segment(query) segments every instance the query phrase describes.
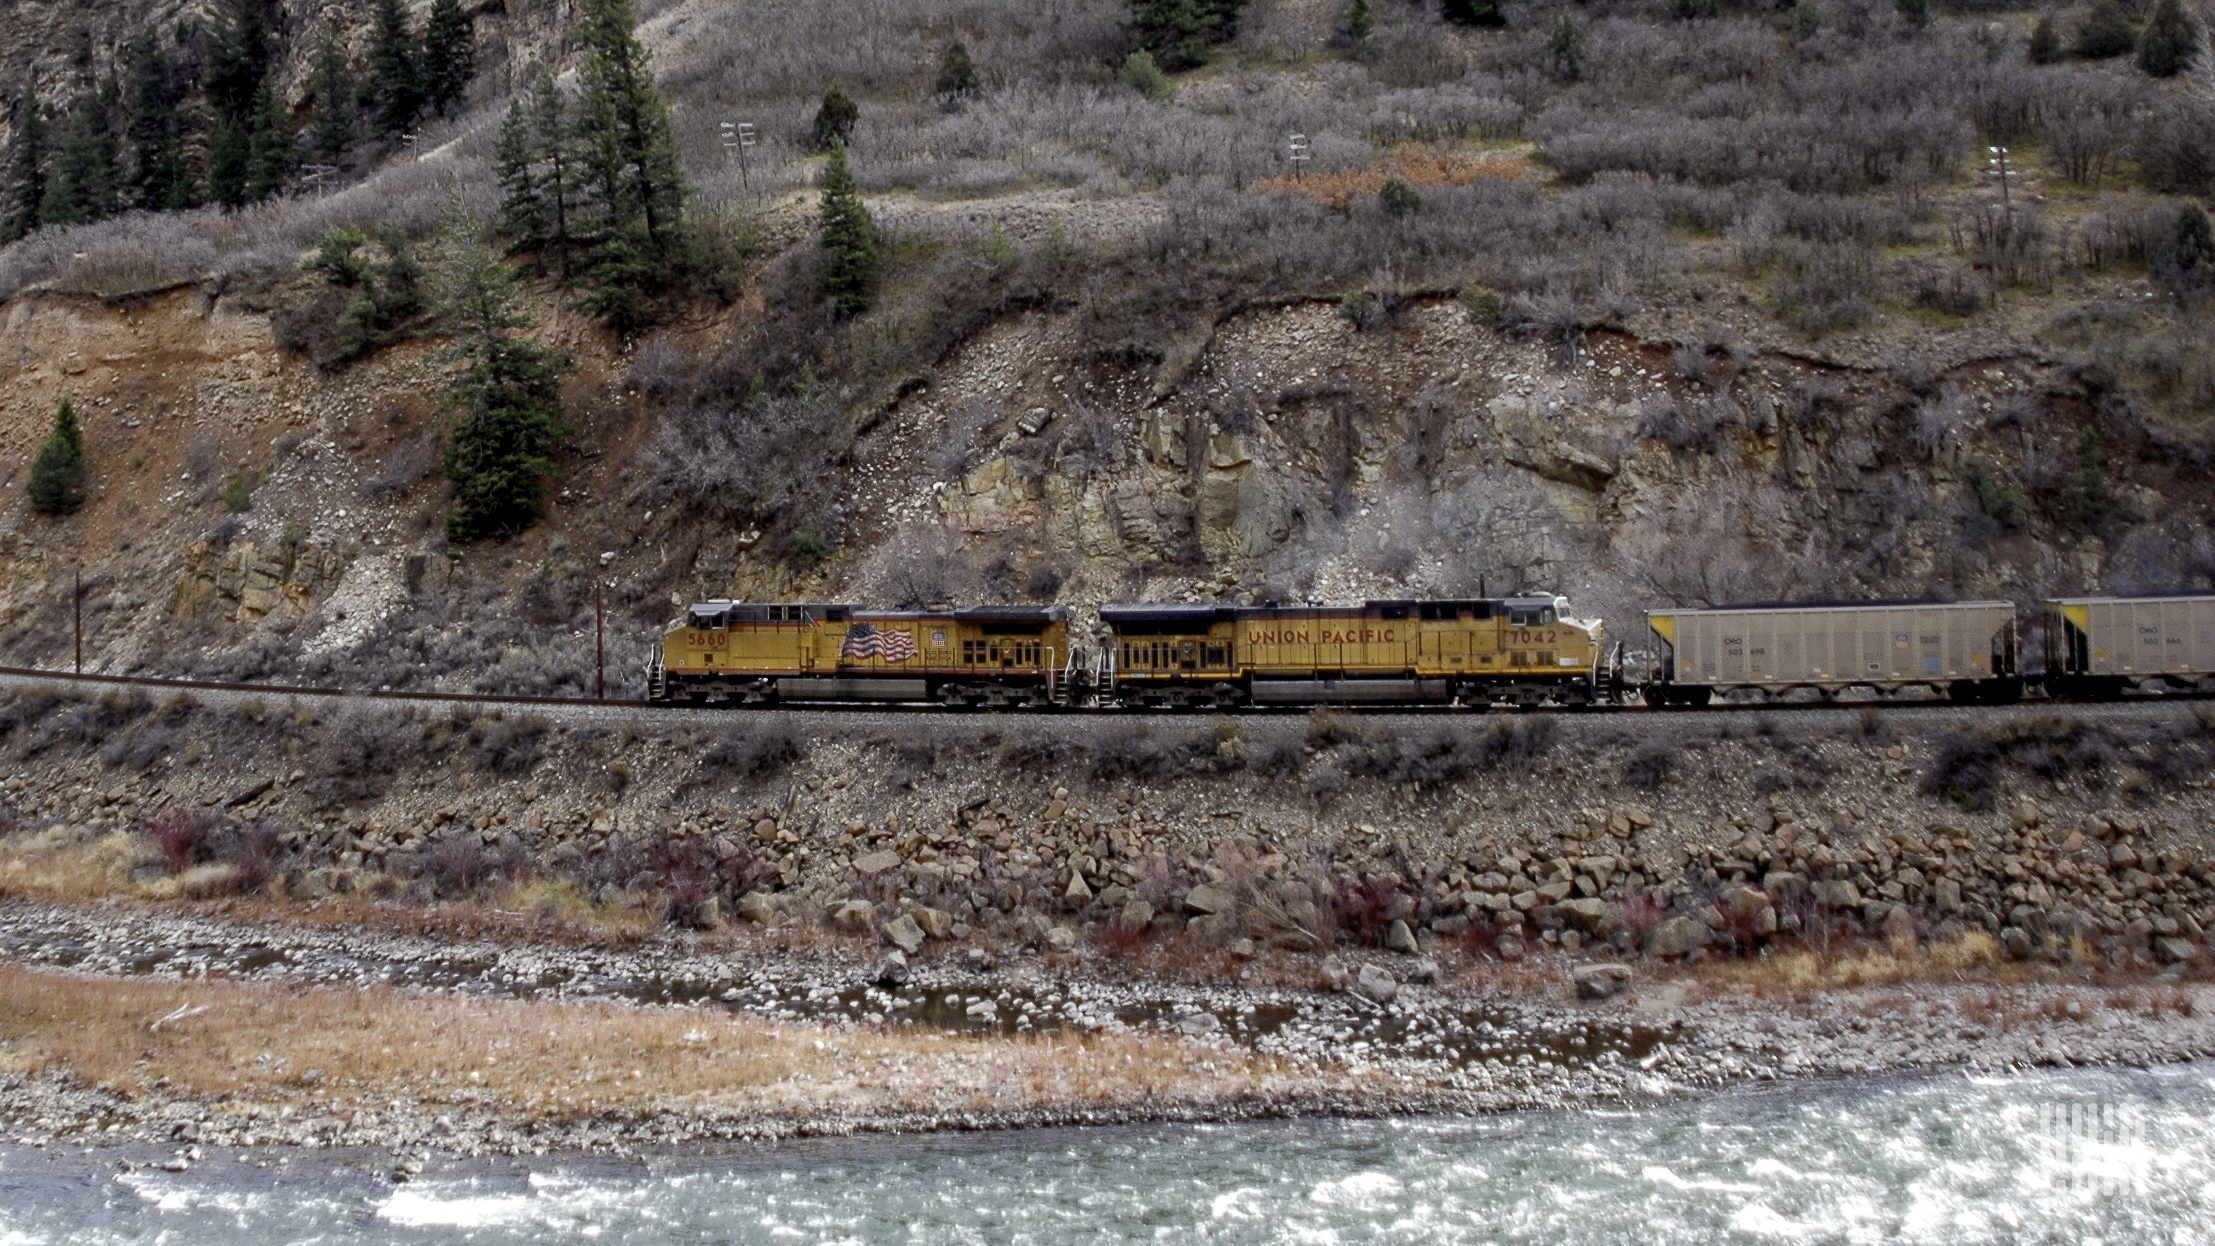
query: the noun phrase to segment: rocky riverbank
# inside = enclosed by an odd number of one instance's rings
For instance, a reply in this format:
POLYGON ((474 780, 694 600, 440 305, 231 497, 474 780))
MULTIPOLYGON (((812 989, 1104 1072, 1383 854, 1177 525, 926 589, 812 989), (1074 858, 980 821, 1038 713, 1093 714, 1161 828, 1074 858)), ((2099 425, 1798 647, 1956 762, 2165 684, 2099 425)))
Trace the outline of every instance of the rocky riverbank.
POLYGON ((1095 950, 917 958, 662 939, 628 949, 427 937, 368 927, 242 921, 222 916, 11 905, 1 912, 0 1113, 7 1134, 29 1145, 156 1144, 179 1166, 214 1147, 337 1146, 387 1149, 402 1175, 425 1154, 611 1150, 805 1134, 1293 1115, 1505 1110, 1648 1101, 1757 1080, 1921 1070, 2180 1061, 2215 1054, 2215 996, 2178 966, 2159 974, 2013 965, 1991 940, 1823 957, 1804 949, 1739 962, 1595 964, 1546 947, 1511 965, 1463 958, 1411 968, 1387 954, 1319 959, 1275 953, 1243 981, 1196 982, 1141 974, 1095 950))

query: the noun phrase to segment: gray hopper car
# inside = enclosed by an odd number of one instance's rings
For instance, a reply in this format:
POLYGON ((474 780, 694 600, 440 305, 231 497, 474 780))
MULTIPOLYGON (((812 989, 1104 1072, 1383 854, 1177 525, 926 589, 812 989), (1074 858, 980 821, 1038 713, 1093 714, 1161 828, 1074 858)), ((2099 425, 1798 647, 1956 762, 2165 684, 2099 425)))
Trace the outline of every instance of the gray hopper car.
POLYGON ((2056 599, 2045 602, 2048 691, 2053 694, 2091 700, 2117 696, 2128 692, 2215 691, 2215 594, 2165 597, 2056 599))
POLYGON ((1825 701, 1848 689, 1863 688, 1888 697, 1916 687, 1963 702, 2007 702, 2021 697, 2014 604, 2003 602, 1731 606, 1712 609, 1652 611, 1646 616, 1663 654, 1655 681, 1645 689, 1648 702, 1664 706, 1704 706, 1714 695, 1754 691, 1769 699, 1804 690, 1825 701))

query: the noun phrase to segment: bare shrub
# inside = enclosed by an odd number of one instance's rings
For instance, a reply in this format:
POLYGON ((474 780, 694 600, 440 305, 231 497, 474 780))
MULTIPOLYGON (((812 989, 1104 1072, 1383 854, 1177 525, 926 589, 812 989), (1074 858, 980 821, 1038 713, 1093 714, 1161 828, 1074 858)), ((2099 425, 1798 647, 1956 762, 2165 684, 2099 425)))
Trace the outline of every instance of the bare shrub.
POLYGON ((703 781, 737 782, 759 777, 769 777, 786 769, 804 755, 800 740, 789 727, 775 720, 741 720, 725 726, 701 755, 699 764, 703 781))
POLYGON ((1661 738, 1651 738, 1641 743, 1626 759, 1623 765, 1623 779, 1631 785, 1646 789, 1657 789, 1666 781, 1676 764, 1678 749, 1674 742, 1661 738))
POLYGON ((960 531, 941 524, 919 521, 903 525, 869 557, 861 576, 875 598, 894 608, 915 609, 959 602, 976 594, 982 574, 976 560, 963 547, 960 531))
POLYGON ((488 769, 511 774, 525 774, 535 765, 540 755, 543 738, 552 726, 547 719, 535 714, 496 711, 475 718, 469 723, 468 740, 475 750, 479 763, 488 769))
POLYGON ((275 826, 263 820, 243 824, 227 820, 218 809, 170 809, 140 819, 136 832, 152 844, 167 869, 176 874, 202 865, 223 864, 231 866, 229 889, 242 895, 263 888, 273 876, 282 835, 275 826))
POLYGON ((406 492, 417 483, 437 473, 441 465, 439 440, 434 433, 423 432, 395 444, 384 455, 376 472, 361 486, 362 497, 373 498, 406 492))
POLYGON ((173 873, 215 860, 224 838, 224 820, 219 810, 211 809, 174 809, 161 812, 140 820, 138 833, 148 840, 160 855, 165 866, 173 873))
POLYGON ((441 897, 459 897, 472 893, 492 876, 496 867, 476 834, 464 832, 441 840, 424 858, 424 872, 441 897))
POLYGON ((2109 173, 2136 129, 2132 116, 2140 108, 2144 93, 2134 82, 2105 75, 2070 75, 2055 83, 2038 105, 2039 127, 2051 155, 2067 181, 2094 183, 2109 173))
POLYGON ((336 804, 356 804, 381 796, 398 770, 409 763, 419 737, 412 724, 395 712, 363 705, 347 705, 323 726, 307 757, 310 789, 325 801, 336 804))

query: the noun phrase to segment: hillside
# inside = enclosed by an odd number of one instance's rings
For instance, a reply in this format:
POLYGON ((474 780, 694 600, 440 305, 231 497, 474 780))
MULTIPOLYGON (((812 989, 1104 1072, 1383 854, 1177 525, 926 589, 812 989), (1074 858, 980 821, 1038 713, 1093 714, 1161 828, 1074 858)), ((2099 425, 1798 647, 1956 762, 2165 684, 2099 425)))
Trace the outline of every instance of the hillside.
MULTIPOLYGON (((330 225, 398 225, 431 260, 499 212, 490 158, 517 65, 563 58, 555 12, 523 2, 475 15, 483 67, 465 110, 332 192, 43 230, 1 252, 0 659, 49 666, 69 656, 71 577, 83 566, 89 669, 529 692, 588 689, 595 585, 605 585, 627 679, 675 602, 706 596, 943 600, 1308 599, 1520 589, 1563 591, 1636 645, 1642 606, 1798 595, 1991 595, 2200 587, 2212 573, 2204 265, 2177 249, 2178 219, 2215 164, 2204 68, 2154 80, 2125 58, 2029 63, 2030 12, 1942 11, 1926 26, 1888 7, 1846 3, 1683 19, 1658 4, 1512 5, 1503 29, 1442 24, 1436 11, 1386 3, 1365 41, 1335 33, 1336 10, 1300 0, 1255 0, 1231 40, 1157 99, 1117 78, 1132 43, 1115 3, 743 7, 697 0, 655 8, 644 24, 715 273, 631 341, 604 331, 543 277, 525 287, 534 336, 571 358, 563 408, 575 433, 541 523, 511 541, 447 542, 441 381, 456 366, 436 320, 356 359, 332 356, 326 283, 299 264, 330 225), (829 85, 859 100, 850 153, 886 255, 880 300, 862 316, 833 316, 821 296, 809 127, 829 85), (62 520, 29 512, 26 470, 63 396, 83 413, 91 500, 62 520), (981 71, 974 94, 933 95, 940 54, 960 37, 981 71), (742 176, 717 137, 725 119, 759 127, 742 176), (1379 200, 1388 174, 1417 190, 1414 206, 1379 200), (1295 171, 1286 138, 1297 131, 1314 157, 1295 171)), ((25 49, 97 33, 76 71, 96 80, 130 37, 173 14, 27 4, 0 45, 54 90, 68 75, 25 49)), ((285 10, 279 82, 297 83, 324 21, 361 46, 366 12, 285 10)))

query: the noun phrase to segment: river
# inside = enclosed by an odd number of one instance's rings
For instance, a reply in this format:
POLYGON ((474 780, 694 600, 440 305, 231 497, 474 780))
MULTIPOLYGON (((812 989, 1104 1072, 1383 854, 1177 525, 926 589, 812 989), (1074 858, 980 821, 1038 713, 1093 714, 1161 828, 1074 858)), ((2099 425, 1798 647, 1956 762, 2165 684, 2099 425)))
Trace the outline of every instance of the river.
POLYGON ((0 1146, 0 1246, 317 1243, 1037 1243, 1153 1241, 1248 1243, 1580 1243, 1833 1242, 2163 1244, 2215 1241, 2215 1064, 2142 1070, 2082 1070, 1778 1085, 1642 1108, 1455 1118, 1295 1121, 811 1140, 730 1151, 628 1158, 432 1159, 421 1177, 393 1185, 390 1155, 214 1153, 181 1174, 142 1165, 168 1153, 0 1146))

